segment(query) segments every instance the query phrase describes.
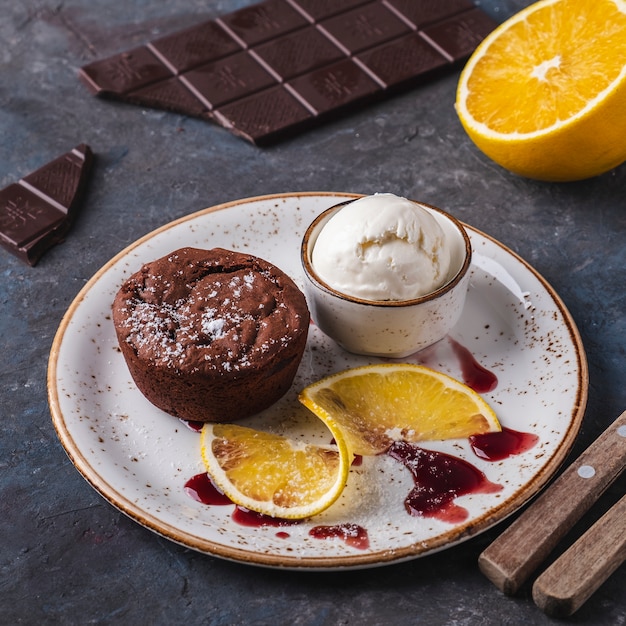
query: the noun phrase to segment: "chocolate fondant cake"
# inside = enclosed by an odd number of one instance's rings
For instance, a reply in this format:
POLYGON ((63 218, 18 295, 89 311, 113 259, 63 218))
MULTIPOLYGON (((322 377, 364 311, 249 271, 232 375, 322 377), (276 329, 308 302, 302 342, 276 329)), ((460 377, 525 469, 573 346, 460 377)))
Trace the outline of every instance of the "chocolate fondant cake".
POLYGON ((290 387, 303 354, 309 326, 309 314, 304 296, 291 279, 277 267, 257 257, 219 248, 208 250, 183 248, 147 264, 125 281, 113 302, 113 319, 121 350, 137 387, 154 405, 179 418, 197 421, 232 421, 261 411, 279 399, 290 387))

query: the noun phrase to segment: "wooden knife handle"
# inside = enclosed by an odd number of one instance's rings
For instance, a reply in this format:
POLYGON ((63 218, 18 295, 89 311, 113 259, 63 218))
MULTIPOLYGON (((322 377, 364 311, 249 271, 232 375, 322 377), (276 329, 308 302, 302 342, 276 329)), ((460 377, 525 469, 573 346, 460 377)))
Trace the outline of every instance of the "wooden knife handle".
POLYGON ((544 560, 563 537, 600 496, 626 466, 626 410, 604 433, 545 490, 525 512, 479 555, 479 566, 484 575, 506 594, 514 594, 544 560))
POLYGON ((547 569, 538 577, 533 586, 532 593, 535 602, 546 614, 556 617, 566 617, 574 613, 626 559, 626 494, 577 541, 547 569))

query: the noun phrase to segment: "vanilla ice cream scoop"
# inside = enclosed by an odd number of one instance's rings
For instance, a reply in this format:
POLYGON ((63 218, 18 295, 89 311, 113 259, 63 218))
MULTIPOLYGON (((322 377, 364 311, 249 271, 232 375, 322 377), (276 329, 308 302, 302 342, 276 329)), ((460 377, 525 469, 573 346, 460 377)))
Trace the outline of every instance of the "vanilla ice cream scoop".
POLYGON ((446 243, 446 235, 435 217, 417 203, 390 193, 381 193, 361 198, 348 204, 329 219, 317 237, 312 251, 311 262, 319 278, 332 288, 347 295, 367 300, 382 301, 402 301, 414 299, 433 292, 448 282, 451 262, 451 248, 446 243))

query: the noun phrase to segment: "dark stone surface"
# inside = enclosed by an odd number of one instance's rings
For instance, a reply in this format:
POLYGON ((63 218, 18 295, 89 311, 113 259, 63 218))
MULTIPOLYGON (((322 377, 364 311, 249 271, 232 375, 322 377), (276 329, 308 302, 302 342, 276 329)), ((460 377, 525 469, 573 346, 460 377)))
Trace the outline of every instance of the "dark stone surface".
MULTIPOLYGON (((46 369, 51 342, 64 312, 83 285, 107 260, 135 239, 173 219, 208 206, 243 197, 286 191, 391 191, 438 205, 505 243, 537 268, 557 290, 579 326, 590 364, 589 406, 573 455, 582 451, 626 406, 625 364, 626 350, 626 165, 587 182, 548 185, 519 178, 499 168, 475 149, 459 124, 453 106, 458 72, 267 149, 256 148, 223 129, 198 120, 93 98, 76 79, 79 66, 251 3, 246 0, 186 0, 119 2, 112 0, 27 0, 0 3, 0 186, 6 186, 79 143, 89 143, 97 157, 85 204, 66 242, 49 251, 33 269, 5 252, 0 255, 2 377, 0 411, 0 623, 7 624, 308 624, 551 624, 532 602, 528 585, 516 598, 506 598, 477 571, 476 558, 505 525, 457 547, 426 558, 380 569, 327 573, 293 573, 249 567, 199 554, 158 537, 116 511, 84 481, 66 456, 52 425, 46 397, 46 369)), ((576 624, 626 624, 626 571, 623 565, 569 621, 576 624)), ((530 3, 524 0, 482 0, 480 6, 500 22, 530 3)), ((623 480, 604 495, 597 510, 606 509, 623 491, 623 480)), ((576 531, 599 515, 594 512, 576 531)))

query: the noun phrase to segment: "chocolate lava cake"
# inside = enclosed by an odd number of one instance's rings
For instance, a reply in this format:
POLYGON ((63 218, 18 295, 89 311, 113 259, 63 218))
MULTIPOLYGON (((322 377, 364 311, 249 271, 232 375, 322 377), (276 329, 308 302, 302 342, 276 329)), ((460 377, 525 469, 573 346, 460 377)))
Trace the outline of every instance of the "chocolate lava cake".
POLYGON ((205 422, 233 421, 261 411, 277 401, 290 388, 305 347, 309 324, 309 313, 304 296, 291 279, 277 267, 258 257, 218 248, 206 250, 186 247, 147 264, 125 281, 114 299, 112 313, 120 348, 136 385, 149 401, 166 412, 182 419, 205 422))

